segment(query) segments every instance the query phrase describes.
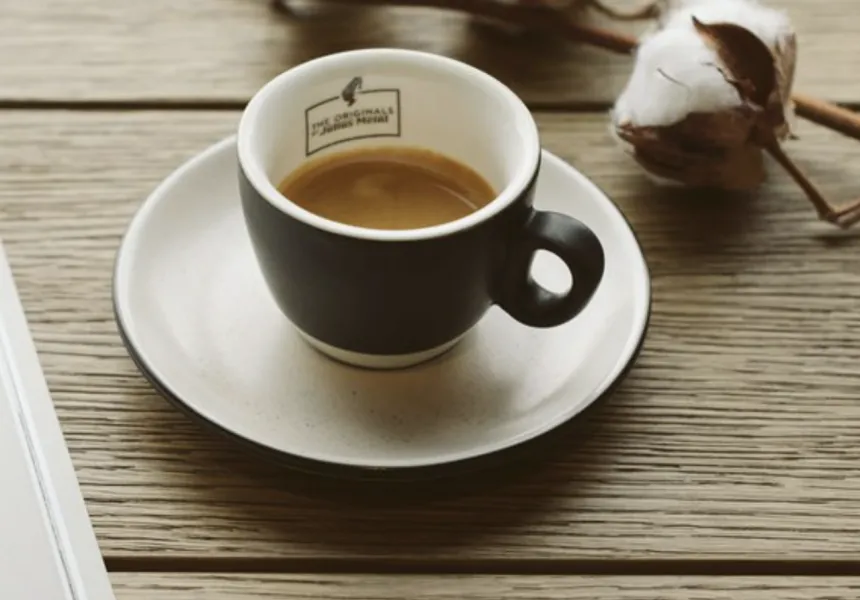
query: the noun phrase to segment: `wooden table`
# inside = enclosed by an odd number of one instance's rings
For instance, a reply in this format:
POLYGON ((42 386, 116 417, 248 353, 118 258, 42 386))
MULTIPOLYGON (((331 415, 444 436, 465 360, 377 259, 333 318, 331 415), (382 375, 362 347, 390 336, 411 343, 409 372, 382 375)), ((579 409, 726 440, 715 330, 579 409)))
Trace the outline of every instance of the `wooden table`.
MULTIPOLYGON (((654 188, 609 141, 605 111, 623 83, 631 63, 625 58, 549 40, 525 44, 483 33, 457 14, 421 9, 336 10, 304 22, 289 22, 271 12, 266 0, 20 1, 4 0, 0 29, 0 228, 99 541, 120 600, 272 598, 481 599, 722 599, 843 598, 860 596, 860 238, 816 238, 814 213, 797 188, 776 168, 759 196, 672 194, 654 188), (134 211, 157 183, 181 162, 234 130, 243 104, 266 79, 305 59, 343 49, 386 44, 439 52, 466 60, 501 78, 526 99, 537 115, 546 147, 579 167, 614 198, 638 233, 653 274, 654 312, 645 350, 623 387, 610 399, 592 434, 530 472, 479 493, 412 508, 339 508, 294 494, 282 485, 290 474, 250 458, 237 447, 198 428, 157 396, 134 367, 119 341, 110 305, 111 267, 120 237, 134 211)), ((860 104, 860 26, 854 0, 773 0, 790 12, 801 35, 798 90, 836 101, 860 104)), ((860 144, 803 122, 790 150, 830 197, 846 200, 860 192, 860 144)))

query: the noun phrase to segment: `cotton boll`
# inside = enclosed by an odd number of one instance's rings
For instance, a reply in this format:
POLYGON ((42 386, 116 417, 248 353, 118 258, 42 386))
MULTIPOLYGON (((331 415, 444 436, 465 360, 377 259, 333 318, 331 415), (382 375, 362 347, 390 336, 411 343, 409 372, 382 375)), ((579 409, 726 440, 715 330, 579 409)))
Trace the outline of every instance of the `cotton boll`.
POLYGON ((767 8, 753 0, 681 0, 664 18, 661 26, 641 38, 631 76, 611 112, 611 133, 633 156, 651 178, 663 183, 745 189, 757 186, 765 178, 761 147, 776 144, 790 134, 790 91, 794 76, 795 40, 791 24, 783 13, 767 8))

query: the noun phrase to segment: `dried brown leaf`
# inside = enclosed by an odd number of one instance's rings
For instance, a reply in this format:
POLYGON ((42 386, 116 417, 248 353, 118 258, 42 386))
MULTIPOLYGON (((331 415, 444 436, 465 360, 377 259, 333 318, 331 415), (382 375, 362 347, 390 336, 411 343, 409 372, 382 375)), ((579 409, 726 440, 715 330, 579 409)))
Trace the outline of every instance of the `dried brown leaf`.
POLYGON ((785 112, 786 98, 784 94, 785 85, 793 80, 794 68, 794 41, 789 41, 785 49, 788 62, 782 65, 773 51, 759 38, 746 28, 733 23, 721 23, 705 24, 693 17, 694 26, 705 41, 716 53, 728 72, 724 74, 726 80, 736 88, 742 99, 761 113, 752 134, 757 144, 765 146, 774 138, 779 139, 789 135, 785 112))
POLYGON ((700 145, 691 145, 685 140, 662 135, 659 128, 640 130, 633 129, 619 130, 618 137, 631 145, 633 158, 647 171, 653 175, 692 187, 719 187, 724 189, 749 190, 761 184, 765 178, 761 147, 748 141, 744 144, 719 147, 700 145))
POLYGON ((619 135, 628 142, 635 145, 661 144, 670 143, 690 153, 710 156, 745 145, 750 142, 750 133, 755 125, 757 114, 746 106, 741 106, 734 109, 716 112, 697 112, 687 115, 682 121, 666 126, 636 126, 625 124, 618 127, 619 135))
POLYGON ((765 172, 761 149, 755 146, 747 145, 725 152, 721 156, 707 160, 696 156, 670 150, 665 147, 658 149, 636 148, 633 155, 634 159, 647 171, 653 175, 681 183, 691 187, 710 187, 731 190, 751 190, 759 186, 765 180, 765 172))
POLYGON ((756 122, 757 114, 745 104, 734 109, 715 112, 696 112, 688 114, 683 120, 666 128, 664 135, 689 148, 705 150, 712 149, 732 149, 744 145, 749 141, 751 132, 756 122))
POLYGON ((692 186, 721 187, 727 189, 751 189, 763 182, 765 175, 761 149, 751 143, 749 133, 754 124, 755 117, 744 106, 736 110, 714 113, 694 113, 674 125, 654 127, 639 127, 627 124, 616 127, 618 137, 632 146, 634 159, 644 168, 654 175, 692 186))
POLYGON ((766 44, 746 28, 733 23, 724 23, 704 24, 693 15, 693 22, 697 31, 705 41, 715 52, 727 69, 732 84, 736 86, 744 98, 761 107, 766 107, 773 91, 777 88, 777 73, 774 56, 766 44))

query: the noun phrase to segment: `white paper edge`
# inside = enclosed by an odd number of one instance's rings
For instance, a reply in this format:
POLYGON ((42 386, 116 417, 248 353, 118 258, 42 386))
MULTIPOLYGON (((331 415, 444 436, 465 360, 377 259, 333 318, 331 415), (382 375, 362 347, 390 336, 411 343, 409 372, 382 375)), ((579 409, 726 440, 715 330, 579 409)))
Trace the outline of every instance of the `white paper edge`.
POLYGON ((4 386, 17 406, 19 423, 28 445, 27 452, 31 460, 31 471, 39 485, 44 502, 44 513, 49 525, 62 579, 68 587, 68 597, 77 600, 116 600, 107 573, 49 391, 3 247, 0 242, 0 385, 4 386))

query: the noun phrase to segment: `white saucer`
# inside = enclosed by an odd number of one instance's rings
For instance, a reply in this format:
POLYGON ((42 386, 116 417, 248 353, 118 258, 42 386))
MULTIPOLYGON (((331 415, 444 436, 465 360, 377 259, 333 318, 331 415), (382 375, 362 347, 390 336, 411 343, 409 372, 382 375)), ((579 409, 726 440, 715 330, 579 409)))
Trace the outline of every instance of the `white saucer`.
MULTIPOLYGON (((634 234, 617 208, 587 178, 555 156, 544 151, 535 207, 570 213, 592 228, 605 246, 605 277, 586 310, 566 325, 544 330, 521 325, 494 307, 467 337, 443 356, 409 369, 383 372, 350 367, 327 358, 306 343, 276 307, 259 273, 246 232, 238 196, 235 137, 214 145, 179 168, 154 191, 134 217, 119 249, 114 277, 114 304, 118 325, 127 348, 143 373, 163 395, 187 412, 222 431, 303 470, 352 477, 407 477, 442 474, 491 462, 570 421, 613 388, 629 370, 643 343, 650 313, 650 283, 648 269, 634 234)), ((554 257, 537 256, 534 277, 549 287, 565 286, 570 276, 554 257)))

